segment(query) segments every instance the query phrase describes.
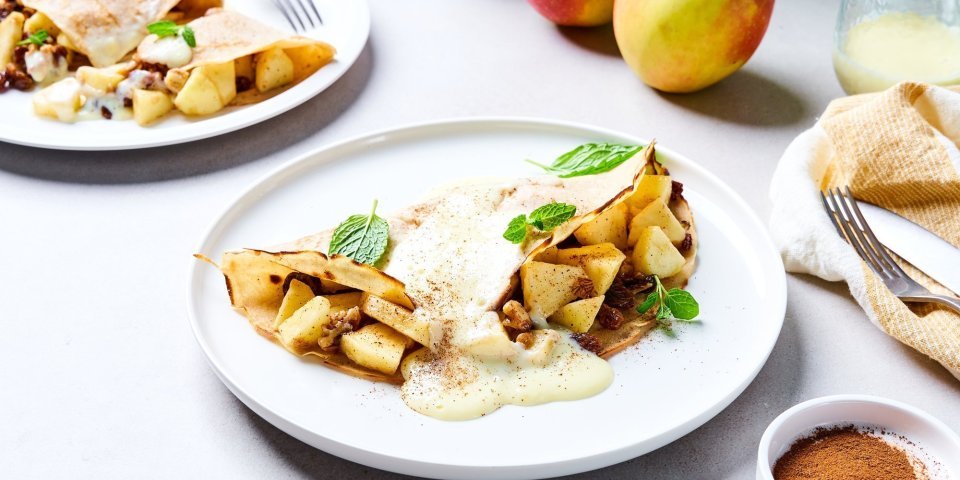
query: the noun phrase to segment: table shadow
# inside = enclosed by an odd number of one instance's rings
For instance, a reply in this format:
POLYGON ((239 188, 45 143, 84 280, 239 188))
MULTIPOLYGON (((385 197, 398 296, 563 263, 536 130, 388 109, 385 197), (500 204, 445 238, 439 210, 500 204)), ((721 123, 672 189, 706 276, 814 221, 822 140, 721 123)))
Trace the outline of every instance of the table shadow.
POLYGON ((804 102, 801 96, 782 85, 753 71, 740 70, 717 84, 700 91, 686 94, 675 94, 656 91, 662 98, 680 107, 725 121, 746 125, 763 126, 790 125, 807 119, 808 106, 804 102))
POLYGON ((169 180, 199 175, 233 167, 257 160, 276 151, 283 146, 297 143, 329 125, 351 106, 368 83, 373 65, 373 51, 369 41, 356 61, 344 75, 316 97, 285 113, 264 122, 233 132, 203 140, 177 145, 145 149, 118 151, 84 152, 43 149, 0 143, 0 169, 16 174, 46 180, 86 184, 129 184, 169 180))
POLYGON ((612 24, 595 27, 572 27, 558 26, 556 27, 561 36, 570 42, 577 45, 582 48, 595 53, 620 58, 621 54, 614 35, 612 24))

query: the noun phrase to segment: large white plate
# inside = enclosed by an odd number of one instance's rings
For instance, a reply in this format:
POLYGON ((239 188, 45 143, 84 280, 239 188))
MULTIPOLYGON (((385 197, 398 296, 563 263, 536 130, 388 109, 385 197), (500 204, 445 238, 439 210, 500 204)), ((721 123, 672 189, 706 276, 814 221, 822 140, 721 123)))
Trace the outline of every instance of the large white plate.
MULTIPOLYGON (((700 261, 689 286, 702 305, 702 325, 679 325, 677 340, 656 332, 611 360, 617 377, 607 391, 586 400, 529 407, 508 406, 479 420, 443 423, 408 410, 393 387, 353 378, 294 356, 256 334, 247 322, 229 307, 222 276, 212 267, 198 262, 192 266, 189 292, 192 329, 216 373, 236 396, 266 420, 304 442, 341 457, 381 469, 436 478, 530 478, 569 474, 614 464, 654 450, 692 431, 728 406, 755 377, 773 348, 783 321, 786 297, 784 269, 761 222, 737 194, 700 166, 663 146, 657 149, 674 176, 685 184, 685 194, 694 212, 701 237, 700 261)), ((376 197, 383 212, 413 202, 429 187, 454 178, 491 175, 529 176, 539 174, 524 158, 548 160, 586 141, 646 142, 632 136, 575 124, 519 119, 478 119, 420 125, 372 134, 339 143, 292 161, 253 186, 222 214, 199 249, 214 258, 230 248, 266 246, 328 228, 351 214, 364 211, 376 197)))
MULTIPOLYGON (((256 104, 240 107, 230 107, 216 114, 192 119, 174 112, 149 127, 141 127, 132 121, 91 120, 68 124, 34 115, 31 104, 32 92, 9 91, 0 95, 0 141, 45 148, 73 150, 119 150, 162 146, 198 140, 238 130, 281 114, 309 100, 324 90, 346 72, 359 56, 368 38, 370 25, 370 14, 366 0, 314 0, 324 20, 323 26, 306 34, 333 44, 337 50, 335 60, 297 85, 277 96, 256 104)), ((293 33, 290 26, 271 0, 226 0, 226 6, 273 26, 293 33)))

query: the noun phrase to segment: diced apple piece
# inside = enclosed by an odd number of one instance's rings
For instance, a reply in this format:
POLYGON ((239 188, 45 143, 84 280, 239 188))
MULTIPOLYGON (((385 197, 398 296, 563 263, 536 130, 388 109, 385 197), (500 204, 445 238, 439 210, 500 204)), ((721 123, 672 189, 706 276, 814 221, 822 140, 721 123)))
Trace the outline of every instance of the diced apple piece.
POLYGON ((243 77, 248 79, 252 82, 255 77, 255 73, 253 59, 253 55, 247 55, 234 60, 235 77, 243 77))
POLYGON ((139 89, 135 89, 132 95, 134 120, 141 126, 145 126, 160 118, 173 109, 174 105, 169 96, 164 92, 139 89))
POLYGON ((204 75, 211 80, 216 87, 222 104, 227 106, 236 96, 236 75, 233 61, 223 63, 204 65, 196 68, 192 75, 199 73, 204 75))
POLYGON ((323 326, 329 323, 330 303, 327 299, 318 295, 310 300, 279 325, 278 332, 282 343, 293 351, 302 352, 318 345, 319 340, 323 334, 323 326))
POLYGON ((290 58, 293 63, 294 69, 294 79, 301 79, 310 75, 331 61, 335 53, 333 47, 327 44, 318 45, 314 44, 286 49, 284 53, 290 58))
POLYGON ((52 20, 44 14, 40 12, 35 12, 23 23, 23 30, 29 35, 35 34, 41 30, 45 30, 51 38, 55 38, 60 33, 60 29, 56 26, 52 20))
POLYGON ((76 78, 83 84, 103 92, 110 92, 114 91, 119 83, 125 79, 125 76, 117 72, 106 69, 102 69, 86 66, 80 66, 76 73, 76 78))
POLYGON ((284 297, 274 322, 274 329, 276 329, 296 312, 314 298, 315 296, 311 288, 304 283, 297 280, 292 280, 284 297))
POLYGON ((633 213, 638 212, 651 202, 658 199, 667 204, 672 190, 672 181, 670 176, 662 175, 650 175, 648 174, 643 176, 637 189, 627 200, 633 213))
POLYGON ((544 320, 564 305, 578 298, 576 291, 578 284, 584 280, 589 278, 583 268, 577 266, 548 264, 543 262, 532 261, 521 265, 520 274, 525 306, 529 310, 532 320, 544 327, 544 320))
POLYGON ((411 311, 374 295, 364 293, 360 305, 361 311, 366 315, 390 326, 423 345, 430 345, 430 324, 414 316, 411 311))
POLYGON ((205 75, 198 71, 193 71, 175 98, 174 103, 179 110, 185 114, 190 115, 203 115, 215 113, 224 107, 216 84, 205 75))
POLYGON ((494 358, 510 358, 518 352, 516 345, 509 338, 496 312, 487 312, 477 317, 471 328, 462 331, 462 336, 455 340, 456 344, 462 345, 465 351, 481 357, 494 358))
POLYGON ((536 261, 548 263, 557 263, 557 258, 558 246, 552 246, 547 248, 538 254, 534 259, 536 261))
POLYGON ((14 52, 16 45, 21 39, 25 19, 22 13, 18 12, 13 12, 0 22, 0 69, 5 68, 13 59, 14 52))
POLYGON ((74 77, 68 77, 53 84, 36 93, 32 99, 34 111, 38 115, 52 117, 64 122, 72 122, 76 120, 78 111, 82 105, 81 85, 74 77))
POLYGON ((648 226, 659 226, 674 245, 683 241, 686 231, 682 225, 664 202, 660 200, 655 200, 642 209, 631 221, 630 228, 629 244, 632 246, 636 244, 637 240, 641 231, 648 226))
POLYGON ((592 245, 610 242, 620 249, 627 249, 627 227, 629 211, 629 206, 624 202, 609 209, 592 221, 581 226, 573 234, 582 245, 592 245))
POLYGON ((346 310, 360 305, 363 297, 363 292, 356 291, 358 292, 352 292, 328 295, 324 295, 331 304, 331 313, 346 310))
POLYGON ((292 82, 294 78, 294 65, 292 60, 279 48, 274 48, 256 55, 256 72, 255 85, 258 91, 265 92, 292 82))
POLYGON ((596 297, 572 302, 560 308, 559 310, 549 317, 549 321, 558 325, 564 326, 574 332, 579 333, 587 332, 592 326, 605 297, 601 295, 596 297))
POLYGON ((680 271, 685 263, 685 259, 682 255, 658 226, 647 226, 640 231, 633 253, 632 259, 635 270, 644 274, 657 276, 664 278, 674 275, 680 271))
POLYGON ((567 265, 581 266, 593 283, 597 294, 605 294, 615 279, 626 256, 623 252, 611 243, 602 243, 576 248, 558 250, 557 263, 567 265))
POLYGON ((399 365, 407 344, 407 337, 383 323, 376 323, 366 326, 357 331, 346 333, 340 337, 340 350, 349 358, 360 365, 387 374, 393 374, 399 365))

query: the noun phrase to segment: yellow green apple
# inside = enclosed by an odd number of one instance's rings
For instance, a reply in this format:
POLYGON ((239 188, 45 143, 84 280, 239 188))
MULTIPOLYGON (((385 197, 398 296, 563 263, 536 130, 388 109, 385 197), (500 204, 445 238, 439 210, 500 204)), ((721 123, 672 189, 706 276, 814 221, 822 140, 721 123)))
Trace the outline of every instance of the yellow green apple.
POLYGON ((578 26, 585 27, 602 25, 611 22, 614 6, 614 0, 528 0, 531 5, 543 16, 557 25, 568 26, 578 26))
POLYGON ((679 93, 696 91, 716 83, 736 71, 751 57, 765 34, 775 0, 617 0, 614 9, 613 23, 617 43, 626 62, 645 83, 661 91, 679 93))

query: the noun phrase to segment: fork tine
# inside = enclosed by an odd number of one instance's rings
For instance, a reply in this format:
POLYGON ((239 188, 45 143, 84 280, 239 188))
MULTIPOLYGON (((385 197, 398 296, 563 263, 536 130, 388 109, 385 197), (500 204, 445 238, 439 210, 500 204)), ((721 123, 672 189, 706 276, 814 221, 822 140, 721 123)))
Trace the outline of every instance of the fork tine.
POLYGON ((820 197, 822 205, 827 213, 839 236, 845 237, 844 233, 839 224, 835 214, 828 204, 826 197, 823 191, 820 191, 820 197))
POLYGON ((300 26, 300 29, 297 29, 296 25, 294 25, 294 30, 298 32, 304 31, 307 29, 305 24, 299 13, 293 5, 290 0, 278 0, 285 5, 286 9, 292 17, 296 19, 300 26))
POLYGON ((316 26, 313 19, 304 5, 302 0, 290 0, 294 4, 294 8, 298 13, 302 22, 305 24, 309 24, 311 28, 316 26))
POLYGON ((312 0, 307 0, 307 3, 310 4, 310 8, 313 9, 313 13, 317 15, 317 21, 320 22, 320 25, 323 25, 323 17, 320 16, 320 10, 317 10, 317 3, 312 0))
POLYGON ((836 188, 834 192, 834 198, 836 198, 844 213, 844 220, 856 236, 858 241, 869 258, 865 258, 867 262, 872 264, 875 271, 878 271, 881 275, 887 277, 893 277, 893 275, 881 260, 867 240, 862 230, 855 220, 849 206, 850 200, 845 197, 840 189, 836 188))
POLYGON ((857 235, 858 229, 851 225, 847 216, 843 215, 842 201, 838 199, 833 191, 828 189, 828 200, 833 211, 837 218, 839 224, 843 230, 848 243, 855 248, 857 253, 867 264, 873 271, 882 277, 887 277, 886 273, 861 243, 860 239, 857 235))
POLYGON ((281 12, 292 28, 296 31, 297 29, 292 18, 283 4, 280 0, 271 0, 274 4, 281 12))
POLYGON ((853 210, 860 224, 862 230, 864 231, 874 250, 881 255, 883 259, 888 265, 888 269, 893 271, 894 274, 898 274, 905 277, 907 276, 900 266, 895 262, 889 254, 886 249, 875 235, 863 216, 849 186, 845 186, 845 190, 853 210))

